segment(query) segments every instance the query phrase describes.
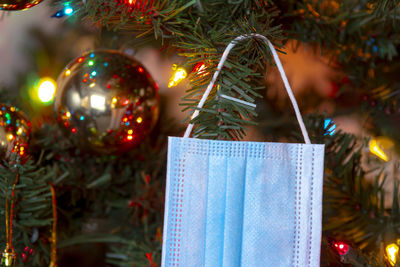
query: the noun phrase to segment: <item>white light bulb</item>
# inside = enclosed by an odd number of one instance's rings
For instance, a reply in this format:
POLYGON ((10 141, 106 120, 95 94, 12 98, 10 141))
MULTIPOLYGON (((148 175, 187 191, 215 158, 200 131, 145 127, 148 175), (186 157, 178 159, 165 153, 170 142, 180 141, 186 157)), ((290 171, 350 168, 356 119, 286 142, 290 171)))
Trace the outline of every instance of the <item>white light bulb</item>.
POLYGON ((49 80, 45 80, 39 84, 38 95, 40 100, 45 103, 48 102, 49 102, 53 99, 56 89, 55 83, 49 80))
POLYGON ((93 109, 98 109, 96 110, 104 111, 106 108, 105 104, 106 100, 105 97, 104 97, 100 95, 91 95, 90 100, 90 104, 93 109))

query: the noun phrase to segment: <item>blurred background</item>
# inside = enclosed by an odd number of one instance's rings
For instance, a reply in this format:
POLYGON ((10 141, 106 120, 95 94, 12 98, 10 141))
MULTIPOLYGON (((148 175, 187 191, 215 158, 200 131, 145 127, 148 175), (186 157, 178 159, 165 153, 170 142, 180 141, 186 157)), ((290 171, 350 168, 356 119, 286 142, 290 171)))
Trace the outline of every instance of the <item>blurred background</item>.
MULTIPOLYGON (((172 53, 165 55, 157 43, 152 46, 135 45, 134 36, 125 36, 119 32, 108 32, 86 21, 77 21, 75 17, 51 18, 58 10, 50 5, 49 0, 24 12, 15 12, 3 13, 0 22, 0 86, 11 88, 15 88, 27 85, 33 87, 39 78, 50 77, 56 80, 59 73, 66 64, 83 53, 93 49, 104 48, 118 49, 132 55, 144 64, 160 87, 160 93, 169 98, 165 103, 167 112, 179 121, 186 117, 178 105, 180 100, 188 86, 186 81, 173 88, 167 88, 168 81, 172 74, 172 65, 179 62, 179 57, 172 53)), ((286 45, 286 55, 280 55, 294 91, 300 100, 303 95, 307 97, 307 102, 299 101, 304 113, 317 110, 329 114, 334 114, 337 108, 335 99, 338 93, 340 83, 345 77, 334 63, 321 56, 321 52, 293 41, 286 45)), ((280 107, 287 107, 287 97, 278 74, 275 70, 270 70, 266 76, 267 90, 265 95, 280 107)), ((334 119, 338 128, 361 135, 361 125, 350 114, 338 115, 334 119)), ((259 139, 255 128, 249 138, 259 139)))

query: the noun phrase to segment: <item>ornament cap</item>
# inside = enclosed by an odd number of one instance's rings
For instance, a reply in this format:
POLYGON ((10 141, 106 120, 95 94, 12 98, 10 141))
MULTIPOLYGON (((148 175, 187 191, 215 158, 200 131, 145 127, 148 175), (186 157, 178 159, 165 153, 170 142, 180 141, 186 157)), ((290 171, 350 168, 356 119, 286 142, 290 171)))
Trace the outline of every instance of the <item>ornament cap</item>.
POLYGON ((1 263, 5 265, 3 266, 13 266, 15 264, 16 260, 16 254, 13 248, 9 248, 7 247, 2 254, 2 258, 1 263))

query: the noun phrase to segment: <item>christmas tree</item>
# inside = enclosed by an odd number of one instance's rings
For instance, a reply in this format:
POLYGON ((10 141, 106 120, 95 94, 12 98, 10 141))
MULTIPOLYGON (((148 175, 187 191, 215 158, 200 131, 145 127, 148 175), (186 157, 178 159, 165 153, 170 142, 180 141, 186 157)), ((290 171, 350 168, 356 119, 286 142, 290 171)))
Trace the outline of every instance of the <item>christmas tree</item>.
MULTIPOLYGON (((0 140, 2 158, 0 188, 1 239, 4 266, 161 266, 162 235, 168 136, 182 136, 185 124, 195 123, 193 138, 302 143, 302 137, 267 45, 259 39, 251 38, 238 42, 227 59, 213 90, 200 109, 196 106, 210 82, 227 44, 240 35, 258 34, 267 37, 278 50, 293 88, 313 144, 325 144, 321 266, 397 266, 399 262, 400 231, 399 168, 399 90, 396 76, 398 64, 400 0, 293 1, 245 0, 87 0, 54 1, 50 10, 40 1, 0 1, 0 26, 9 27, 15 15, 41 11, 48 23, 58 23, 56 32, 26 25, 29 30, 23 55, 27 65, 26 70, 15 73, 12 82, 1 81, 0 140), (191 119, 194 110, 200 110, 198 117, 191 119), (74 106, 77 101, 85 109, 79 110, 74 106)), ((3 38, 7 48, 0 51, 0 65, 9 65, 7 54, 12 42, 3 38)))

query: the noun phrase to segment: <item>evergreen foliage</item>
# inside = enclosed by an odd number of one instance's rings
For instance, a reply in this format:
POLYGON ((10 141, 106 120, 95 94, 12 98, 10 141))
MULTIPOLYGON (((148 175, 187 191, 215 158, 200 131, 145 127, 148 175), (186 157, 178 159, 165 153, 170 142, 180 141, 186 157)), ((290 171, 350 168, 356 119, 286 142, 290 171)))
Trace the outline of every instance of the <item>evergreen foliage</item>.
MULTIPOLYGON (((375 135, 390 136, 399 148, 398 122, 399 102, 399 84, 397 80, 399 56, 399 0, 289 1, 255 0, 175 0, 129 1, 87 0, 71 0, 71 5, 80 19, 86 19, 120 33, 126 34, 138 44, 146 44, 154 41, 183 57, 179 65, 190 71, 196 64, 205 63, 205 74, 189 73, 190 87, 182 101, 183 110, 195 111, 198 101, 211 79, 224 49, 231 40, 241 34, 258 33, 268 37, 276 47, 283 49, 289 39, 304 43, 330 57, 346 74, 351 82, 340 88, 341 95, 353 99, 363 99, 363 103, 355 102, 351 112, 363 111, 370 122, 367 129, 375 135)), ((118 156, 101 156, 80 151, 73 142, 62 137, 55 125, 45 125, 37 131, 32 141, 32 160, 22 165, 8 166, 6 161, 1 169, 0 214, 4 215, 4 198, 8 195, 17 171, 21 172, 17 189, 17 207, 15 223, 15 247, 21 252, 26 245, 36 251, 26 263, 19 261, 20 266, 42 266, 49 261, 49 241, 52 219, 49 183, 54 184, 57 194, 59 216, 58 225, 61 260, 63 248, 82 243, 108 243, 106 261, 113 266, 156 266, 160 261, 166 154, 166 136, 180 135, 181 129, 174 128, 169 119, 163 116, 150 137, 137 149, 127 154, 118 156)), ((324 192, 324 236, 321 266, 336 266, 348 264, 355 266, 389 266, 384 257, 384 246, 397 240, 400 230, 399 182, 394 178, 392 208, 385 207, 385 193, 382 186, 388 174, 388 167, 398 169, 398 161, 387 164, 376 162, 378 172, 372 182, 366 178, 370 171, 363 164, 364 157, 370 162, 377 160, 365 152, 369 140, 357 140, 355 136, 340 132, 330 135, 324 124, 325 116, 313 114, 305 119, 313 142, 326 144, 324 192), (352 256, 339 258, 329 246, 330 238, 348 241, 352 247, 352 256)), ((261 101, 264 95, 263 76, 270 69, 272 62, 268 48, 258 40, 247 40, 233 49, 217 81, 215 90, 211 93, 200 113, 193 121, 196 125, 193 136, 201 138, 239 140, 246 134, 246 127, 260 122, 261 131, 275 132, 280 126, 263 117, 256 119, 258 109, 219 97, 225 95, 266 107, 261 101)), ((302 142, 301 136, 295 133, 292 121, 284 120, 289 141, 302 142)), ((5 232, 1 227, 0 239, 4 244, 5 232)), ((13 101, 10 95, 4 95, 4 101, 13 101)), ((271 110, 275 118, 279 110, 271 110)))

